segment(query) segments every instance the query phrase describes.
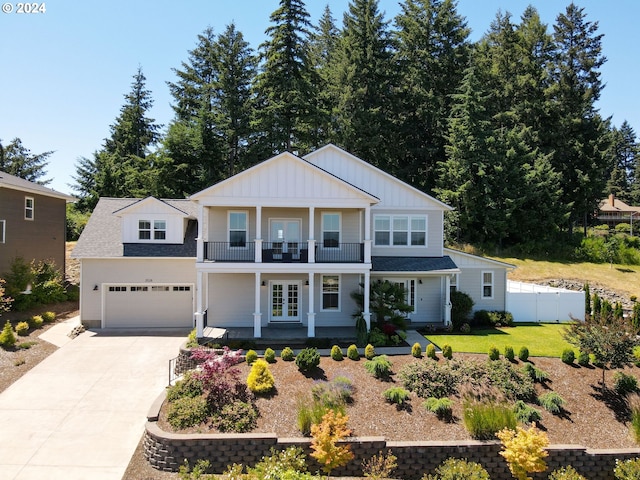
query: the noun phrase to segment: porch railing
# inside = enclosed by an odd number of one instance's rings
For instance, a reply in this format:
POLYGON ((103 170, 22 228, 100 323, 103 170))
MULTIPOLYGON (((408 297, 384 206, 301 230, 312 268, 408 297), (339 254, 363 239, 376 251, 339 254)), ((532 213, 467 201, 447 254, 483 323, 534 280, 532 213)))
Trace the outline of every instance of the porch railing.
MULTIPOLYGON (((309 263, 311 257, 316 263, 364 263, 364 243, 341 243, 330 246, 325 246, 319 241, 315 246, 315 251, 311 252, 311 256, 308 248, 309 242, 262 242, 262 263, 309 263)), ((256 253, 255 242, 246 242, 242 245, 233 244, 229 242, 204 242, 204 260, 220 262, 256 262, 256 253)))
POLYGON ((322 244, 317 246, 315 259, 316 263, 364 263, 364 244, 360 243, 341 243, 334 247, 323 247, 322 244))
POLYGON ((263 263, 308 263, 309 256, 308 253, 308 242, 263 242, 262 253, 262 259, 263 263))
POLYGON ((209 261, 228 262, 255 262, 255 242, 245 242, 241 245, 230 242, 205 242, 204 247, 204 259, 209 261))

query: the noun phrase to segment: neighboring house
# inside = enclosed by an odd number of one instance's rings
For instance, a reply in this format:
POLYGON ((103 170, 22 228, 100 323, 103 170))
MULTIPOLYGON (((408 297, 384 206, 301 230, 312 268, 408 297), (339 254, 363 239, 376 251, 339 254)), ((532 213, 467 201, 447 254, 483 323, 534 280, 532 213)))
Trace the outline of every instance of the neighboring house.
POLYGON ((511 265, 443 248, 443 216, 452 208, 331 144, 301 158, 289 153, 280 154, 191 196, 188 200, 128 199, 101 198, 72 254, 81 261, 81 319, 88 327, 195 326, 200 337, 205 327, 252 327, 255 337, 261 337, 263 328, 272 325, 305 325, 309 337, 315 336, 315 327, 353 326, 357 307, 350 294, 364 287, 366 322, 370 325, 369 286, 375 280, 388 280, 403 284, 414 311, 408 315, 411 323, 441 325, 450 323, 450 289, 456 287, 472 295, 477 309, 501 310, 505 309, 506 273, 511 265))
POLYGON ((626 223, 633 226, 633 222, 638 222, 636 230, 640 232, 640 206, 629 206, 624 202, 616 198, 614 194, 610 194, 608 198, 601 201, 598 209, 597 219, 604 224, 606 224, 610 227, 614 227, 620 223, 626 223))
POLYGON ((0 171, 0 276, 9 271, 14 258, 21 257, 28 262, 32 260, 41 261, 53 260, 63 273, 65 268, 66 210, 66 203, 76 201, 73 197, 4 172, 0 171))

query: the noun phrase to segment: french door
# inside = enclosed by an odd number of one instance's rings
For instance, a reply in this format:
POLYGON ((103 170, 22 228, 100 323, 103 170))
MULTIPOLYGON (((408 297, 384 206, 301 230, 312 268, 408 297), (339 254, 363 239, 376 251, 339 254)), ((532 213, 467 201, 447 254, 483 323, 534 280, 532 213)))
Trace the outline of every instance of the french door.
POLYGON ((300 322, 299 294, 301 282, 293 281, 275 281, 271 283, 270 295, 271 307, 271 316, 270 320, 273 322, 300 322))
POLYGON ((280 219, 270 219, 270 238, 273 248, 273 258, 277 260, 290 259, 299 260, 300 256, 300 247, 299 249, 301 224, 300 220, 280 219))

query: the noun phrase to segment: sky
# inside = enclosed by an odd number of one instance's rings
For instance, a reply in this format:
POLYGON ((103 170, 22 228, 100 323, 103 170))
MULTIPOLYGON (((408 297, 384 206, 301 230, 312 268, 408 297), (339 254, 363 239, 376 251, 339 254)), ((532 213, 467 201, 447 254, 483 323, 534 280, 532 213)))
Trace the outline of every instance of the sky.
MULTIPOLYGON (((154 104, 148 115, 166 128, 173 118, 172 101, 166 82, 177 80, 173 69, 180 69, 182 62, 188 61, 188 52, 196 46, 197 36, 210 26, 219 35, 232 21, 254 50, 266 39, 264 31, 270 24, 269 15, 280 6, 278 0, 115 0, 102 1, 53 0, 39 3, 46 11, 37 13, 17 13, 19 3, 0 0, 0 140, 4 146, 17 136, 32 153, 54 152, 48 159, 46 179, 51 179, 50 188, 73 195, 72 185, 78 158, 89 157, 101 147, 124 102, 138 67, 142 67, 154 104)), ((601 69, 601 78, 606 85, 597 106, 604 117, 611 117, 613 125, 619 126, 626 120, 640 134, 640 97, 636 88, 640 72, 640 31, 635 23, 640 16, 640 3, 636 0, 575 0, 576 5, 584 9, 587 21, 598 22, 598 32, 603 34, 603 53, 608 59, 601 69)), ((564 12, 570 0, 458 0, 457 10, 466 20, 471 32, 470 40, 476 41, 486 32, 498 12, 511 12, 515 24, 528 5, 534 5, 550 32, 558 14, 564 12)), ((339 27, 350 0, 305 0, 312 23, 316 24, 328 4, 339 27)), ((379 0, 380 10, 390 22, 400 11, 398 0, 379 0)))

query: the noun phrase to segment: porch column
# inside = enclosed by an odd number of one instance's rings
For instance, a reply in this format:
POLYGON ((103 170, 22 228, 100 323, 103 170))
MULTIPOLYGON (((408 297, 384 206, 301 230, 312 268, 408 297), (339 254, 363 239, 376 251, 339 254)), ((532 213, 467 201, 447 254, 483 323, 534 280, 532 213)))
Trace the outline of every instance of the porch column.
POLYGON ((261 223, 261 219, 262 215, 261 214, 262 208, 259 204, 256 208, 256 225, 255 246, 254 259, 256 263, 262 263, 262 246, 261 223))
POLYGON ((309 207, 309 217, 308 250, 308 263, 315 263, 315 248, 316 244, 315 235, 315 207, 309 207))
POLYGON ((366 206, 364 214, 364 260, 363 258, 364 263, 371 263, 371 249, 372 245, 371 234, 371 210, 370 206, 366 206))
POLYGON ((363 316, 366 323, 367 331, 371 331, 371 315, 369 310, 370 298, 370 271, 366 270, 364 273, 364 295, 363 316))
POLYGON ((203 307, 204 303, 203 301, 205 293, 204 290, 204 282, 203 276, 206 275, 202 272, 197 272, 196 285, 196 311, 194 315, 196 323, 196 337, 201 339, 204 335, 204 314, 203 307))
POLYGON ((451 325, 451 311, 452 307, 450 299, 450 276, 446 274, 445 279, 445 300, 444 319, 444 323, 445 327, 451 325))
POLYGON ((196 238, 197 244, 197 262, 204 262, 204 239, 203 235, 204 213, 204 208, 202 204, 198 204, 198 225, 197 240, 196 238))
POLYGON ((314 283, 314 273, 310 272, 308 275, 308 280, 309 284, 308 288, 308 292, 309 310, 307 315, 308 327, 308 337, 315 337, 315 323, 314 298, 314 290, 315 292, 314 283))
POLYGON ((255 276, 255 303, 253 316, 254 318, 254 338, 261 338, 261 313, 260 308, 261 286, 261 273, 256 271, 255 276))

